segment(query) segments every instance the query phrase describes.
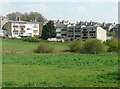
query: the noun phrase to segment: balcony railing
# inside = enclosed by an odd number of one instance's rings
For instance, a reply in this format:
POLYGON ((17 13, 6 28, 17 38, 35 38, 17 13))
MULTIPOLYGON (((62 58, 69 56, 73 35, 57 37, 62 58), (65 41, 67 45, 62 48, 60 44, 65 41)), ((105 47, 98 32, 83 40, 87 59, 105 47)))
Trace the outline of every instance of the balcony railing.
POLYGON ((13 30, 13 32, 18 32, 18 30, 13 30))
POLYGON ((89 31, 89 33, 96 33, 96 31, 89 31))
POLYGON ((88 31, 82 31, 82 33, 88 33, 88 31))
POLYGON ((80 37, 80 35, 75 35, 75 37, 80 37))
POLYGON ((68 32, 73 32, 73 30, 69 30, 68 32))
POLYGON ((62 36, 67 36, 67 34, 62 34, 62 36))
POLYGON ((75 30, 75 32, 80 32, 80 30, 75 30))
POLYGON ((25 30, 20 30, 21 33, 25 32, 25 30))

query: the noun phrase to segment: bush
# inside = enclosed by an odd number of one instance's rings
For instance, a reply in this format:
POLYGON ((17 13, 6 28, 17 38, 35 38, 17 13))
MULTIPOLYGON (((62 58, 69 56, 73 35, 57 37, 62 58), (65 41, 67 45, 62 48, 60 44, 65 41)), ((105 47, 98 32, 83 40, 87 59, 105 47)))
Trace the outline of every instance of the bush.
POLYGON ((84 44, 84 53, 95 54, 97 54, 102 53, 107 51, 107 46, 99 40, 97 39, 88 39, 84 44))
POLYGON ((107 36, 111 36, 114 37, 115 36, 115 32, 107 32, 107 36))
POLYGON ((36 37, 27 37, 22 39, 24 40, 22 41, 33 42, 39 42, 39 40, 41 40, 36 37))
POLYGON ((49 45, 46 43, 40 43, 40 44, 36 50, 33 51, 36 53, 52 53, 54 49, 54 48, 49 45))
POLYGON ((108 52, 110 52, 115 51, 115 52, 119 50, 118 47, 118 39, 117 38, 113 38, 111 39, 106 41, 106 43, 109 47, 108 52))
POLYGON ((77 39, 77 40, 72 41, 69 46, 70 50, 70 51, 75 52, 77 52, 82 53, 83 47, 83 42, 82 41, 77 39))

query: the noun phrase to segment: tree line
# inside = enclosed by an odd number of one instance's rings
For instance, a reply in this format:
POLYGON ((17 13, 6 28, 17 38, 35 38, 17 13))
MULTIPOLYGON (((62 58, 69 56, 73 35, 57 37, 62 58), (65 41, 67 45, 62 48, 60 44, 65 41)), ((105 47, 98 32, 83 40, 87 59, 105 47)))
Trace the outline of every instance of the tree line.
POLYGON ((39 22, 47 21, 46 20, 45 18, 41 13, 37 12, 33 12, 25 13, 17 12, 13 12, 6 15, 6 16, 9 20, 13 20, 13 21, 17 20, 21 19, 19 20, 26 21, 35 21, 35 20, 39 22))

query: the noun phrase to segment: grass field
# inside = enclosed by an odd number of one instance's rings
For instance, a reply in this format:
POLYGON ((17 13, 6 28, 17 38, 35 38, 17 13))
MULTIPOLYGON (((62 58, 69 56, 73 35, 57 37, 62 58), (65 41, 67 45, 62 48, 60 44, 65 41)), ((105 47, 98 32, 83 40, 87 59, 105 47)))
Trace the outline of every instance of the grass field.
MULTIPOLYGON (((2 58, 3 58, 2 62, 3 66, 3 87, 14 87, 12 86, 19 87, 67 87, 117 87, 118 85, 118 55, 116 54, 72 54, 67 53, 69 54, 3 54, 2 58)), ((37 47, 38 43, 21 42, 20 40, 14 40, 4 39, 3 42, 3 50, 7 50, 24 51, 29 51, 28 49, 32 50, 37 47)), ((68 50, 67 44, 50 42, 49 44, 50 44, 55 47, 56 52, 59 52, 64 50, 68 50)))
MULTIPOLYGON (((2 40, 3 51, 9 50, 19 52, 26 52, 24 53, 31 51, 32 51, 37 48, 37 47, 39 44, 39 43, 25 42, 24 42, 21 40, 6 39, 5 39, 2 40)), ((68 50, 69 48, 68 49, 68 44, 66 43, 52 42, 46 42, 49 44, 54 47, 55 52, 60 52, 64 50, 68 50)))

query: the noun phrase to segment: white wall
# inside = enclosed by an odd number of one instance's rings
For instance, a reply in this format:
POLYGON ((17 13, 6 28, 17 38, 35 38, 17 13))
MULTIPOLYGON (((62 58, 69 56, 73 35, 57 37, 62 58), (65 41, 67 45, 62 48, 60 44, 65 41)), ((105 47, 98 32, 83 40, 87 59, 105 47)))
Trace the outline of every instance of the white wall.
POLYGON ((97 39, 101 40, 102 42, 105 41, 106 41, 106 39, 107 35, 106 30, 102 29, 104 28, 98 27, 97 28, 97 39))
POLYGON ((21 26, 25 26, 24 30, 26 31, 24 32, 23 36, 31 36, 32 36, 33 38, 34 34, 39 35, 39 24, 33 24, 29 23, 31 24, 28 23, 26 24, 27 23, 23 24, 19 23, 21 24, 17 23, 12 23, 11 26, 12 37, 18 37, 20 33, 21 28, 19 27, 21 26), (16 36, 13 32, 14 28, 13 27, 14 25, 18 26, 18 30, 17 28, 18 32, 18 34, 16 36), (30 30, 26 29, 29 28, 30 28, 30 30), (33 32, 36 31, 38 32, 33 32), (32 35, 30 35, 30 34, 31 34, 32 35))

